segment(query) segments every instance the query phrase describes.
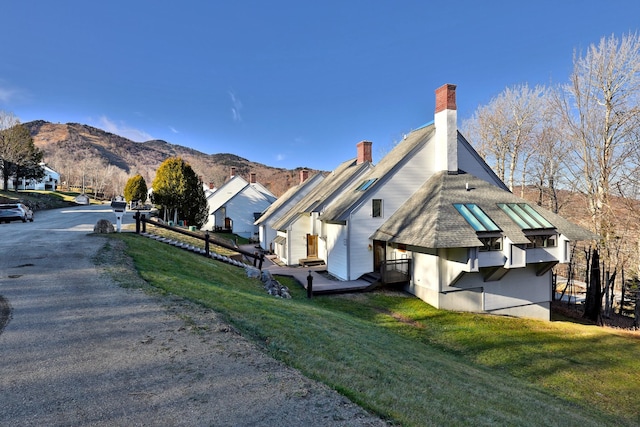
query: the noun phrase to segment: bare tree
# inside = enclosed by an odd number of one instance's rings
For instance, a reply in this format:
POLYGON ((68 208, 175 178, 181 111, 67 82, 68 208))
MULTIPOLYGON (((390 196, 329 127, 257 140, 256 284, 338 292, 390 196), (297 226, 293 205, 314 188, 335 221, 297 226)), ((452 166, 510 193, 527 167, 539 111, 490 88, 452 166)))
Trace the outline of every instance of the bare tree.
MULTIPOLYGON (((532 184, 536 187, 538 194, 537 203, 551 209, 555 214, 559 212, 559 201, 557 192, 558 188, 562 183, 570 185, 570 181, 563 180, 562 167, 566 157, 567 148, 560 121, 560 116, 557 112, 553 101, 556 96, 553 89, 547 89, 541 97, 540 108, 538 116, 538 124, 532 138, 528 152, 532 184)), ((527 178, 523 173, 523 185, 527 178)))
MULTIPOLYGON (((638 135, 637 128, 640 123, 640 110, 638 104, 640 93, 640 39, 637 34, 628 34, 619 39, 614 36, 601 39, 598 45, 591 45, 583 56, 574 53, 574 68, 569 84, 565 85, 557 98, 558 110, 562 116, 565 133, 571 148, 571 157, 567 165, 579 190, 586 196, 594 230, 602 237, 606 249, 615 237, 614 227, 616 214, 611 209, 611 196, 617 194, 615 189, 624 187, 634 167, 630 161, 637 152, 638 135)), ((604 254, 608 258, 608 250, 604 254)))
POLYGON ((536 139, 535 133, 540 122, 541 104, 545 91, 544 87, 538 86, 532 89, 526 84, 507 89, 485 106, 479 108, 471 119, 464 124, 467 135, 477 144, 478 151, 493 168, 501 180, 508 183, 509 188, 513 191, 515 183, 517 168, 522 167, 522 175, 526 175, 526 169, 528 148, 536 139))

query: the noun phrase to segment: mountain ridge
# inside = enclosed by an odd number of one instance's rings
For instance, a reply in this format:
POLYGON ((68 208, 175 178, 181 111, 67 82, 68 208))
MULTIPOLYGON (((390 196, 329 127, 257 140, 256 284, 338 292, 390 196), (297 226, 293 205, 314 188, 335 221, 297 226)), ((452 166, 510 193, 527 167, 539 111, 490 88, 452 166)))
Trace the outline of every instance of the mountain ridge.
POLYGON ((79 123, 53 123, 43 120, 35 120, 22 124, 29 130, 35 145, 44 152, 44 159, 50 166, 71 178, 74 165, 80 165, 88 162, 106 167, 117 167, 129 176, 140 173, 150 187, 156 171, 160 164, 169 157, 179 156, 189 163, 205 184, 219 187, 230 177, 232 167, 236 174, 250 180, 250 174, 256 173, 256 179, 278 197, 300 181, 300 170, 305 169, 311 174, 324 172, 319 170, 301 167, 289 169, 275 167, 246 159, 231 153, 223 153, 207 154, 193 148, 158 139, 141 142, 136 142, 93 126, 79 123))

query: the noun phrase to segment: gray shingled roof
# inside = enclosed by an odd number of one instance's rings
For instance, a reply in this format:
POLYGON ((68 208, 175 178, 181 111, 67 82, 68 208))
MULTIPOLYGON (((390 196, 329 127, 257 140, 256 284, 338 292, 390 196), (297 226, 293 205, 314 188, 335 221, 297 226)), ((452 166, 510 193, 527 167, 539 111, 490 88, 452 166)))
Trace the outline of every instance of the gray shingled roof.
POLYGON ((276 230, 283 230, 301 214, 315 212, 321 209, 327 199, 344 190, 344 187, 349 184, 352 178, 372 166, 368 161, 357 165, 356 159, 352 159, 341 164, 330 174, 324 178, 323 182, 318 185, 303 198, 286 214, 275 222, 272 227, 276 230))
POLYGON ((355 183, 354 188, 343 193, 320 217, 321 221, 332 222, 343 222, 347 220, 350 211, 353 207, 358 205, 362 200, 366 200, 369 194, 386 181, 386 178, 391 176, 399 166, 405 158, 409 159, 413 151, 425 144, 431 139, 435 130, 433 122, 409 133, 404 140, 399 143, 387 154, 382 158, 380 162, 363 175, 359 181, 355 183), (359 186, 363 181, 370 179, 377 179, 366 191, 356 191, 355 187, 359 186))
POLYGON ((317 173, 308 178, 303 182, 289 189, 267 208, 258 219, 253 223, 257 225, 266 221, 273 215, 285 204, 292 198, 302 191, 316 180, 318 179, 322 179, 322 173, 317 173))
MULTIPOLYGON (((437 173, 431 178, 369 238, 373 239, 427 248, 446 248, 482 246, 475 231, 455 208, 453 203, 472 203, 478 205, 496 224, 509 239, 518 245, 530 242, 518 225, 514 222, 498 207, 496 203, 528 203, 524 200, 469 174, 462 173, 450 176, 446 171, 437 173)), ((556 230, 571 240, 590 240, 598 237, 587 230, 543 208, 530 204, 534 209, 555 226, 556 230)))

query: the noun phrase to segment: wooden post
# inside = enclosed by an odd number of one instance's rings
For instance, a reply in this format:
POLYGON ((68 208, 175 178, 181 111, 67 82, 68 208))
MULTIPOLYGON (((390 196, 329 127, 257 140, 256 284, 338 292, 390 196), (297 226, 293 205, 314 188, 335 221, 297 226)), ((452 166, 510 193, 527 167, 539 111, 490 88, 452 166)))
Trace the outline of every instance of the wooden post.
POLYGON ((210 249, 209 242, 210 236, 208 231, 206 231, 205 234, 205 252, 207 257, 211 256, 210 255, 210 249))
POLYGON ((136 221, 136 234, 140 234, 140 214, 137 210, 134 216, 136 221))

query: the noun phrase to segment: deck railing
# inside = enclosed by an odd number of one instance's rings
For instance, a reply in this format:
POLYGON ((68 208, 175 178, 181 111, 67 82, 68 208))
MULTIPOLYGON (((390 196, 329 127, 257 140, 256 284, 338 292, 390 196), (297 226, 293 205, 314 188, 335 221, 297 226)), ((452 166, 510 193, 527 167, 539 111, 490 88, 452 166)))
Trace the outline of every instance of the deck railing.
POLYGON ((391 284, 396 283, 409 282, 411 278, 411 259, 398 259, 396 260, 387 260, 383 262, 380 268, 381 282, 385 284, 391 284))

